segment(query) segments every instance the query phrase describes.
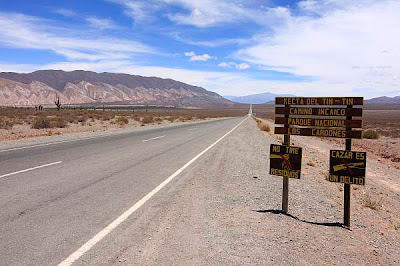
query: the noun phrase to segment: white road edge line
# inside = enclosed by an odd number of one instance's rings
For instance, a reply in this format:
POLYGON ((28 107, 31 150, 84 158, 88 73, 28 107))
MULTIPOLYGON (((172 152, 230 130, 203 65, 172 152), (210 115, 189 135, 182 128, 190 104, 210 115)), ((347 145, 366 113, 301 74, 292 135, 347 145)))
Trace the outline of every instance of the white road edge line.
POLYGON ((53 142, 41 144, 34 145, 21 147, 12 148, 1 150, 0 149, 0 153, 10 151, 25 149, 37 147, 53 145, 58 144, 64 143, 73 142, 84 140, 95 139, 93 138, 105 137, 109 135, 105 135, 103 136, 96 136, 92 137, 84 138, 69 140, 53 142))
POLYGON ((62 161, 57 161, 59 162, 55 162, 43 165, 30 168, 23 170, 18 171, 7 174, 1 175, 0 178, 2 178, 10 176, 17 174, 26 172, 42 168, 58 164, 62 163, 62 161))
POLYGON ((77 260, 90 250, 100 241, 110 233, 143 205, 184 170, 188 167, 200 157, 218 143, 231 133, 244 122, 247 118, 241 121, 241 122, 228 132, 204 150, 189 161, 150 192, 126 211, 98 233, 92 238, 84 244, 77 250, 69 256, 62 262, 57 266, 68 266, 73 264, 77 260))
POLYGON ((161 136, 160 136, 148 139, 144 140, 141 141, 144 142, 145 142, 153 140, 160 139, 165 137, 165 135, 161 136))

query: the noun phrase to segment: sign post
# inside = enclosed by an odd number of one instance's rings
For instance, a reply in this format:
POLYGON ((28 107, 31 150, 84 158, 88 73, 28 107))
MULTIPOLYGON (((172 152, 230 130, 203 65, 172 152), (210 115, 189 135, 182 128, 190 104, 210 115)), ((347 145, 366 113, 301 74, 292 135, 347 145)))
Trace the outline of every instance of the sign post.
MULTIPOLYGON (((344 183, 344 225, 350 228, 350 224, 351 208, 350 209, 351 203, 350 205, 351 199, 351 188, 350 184, 346 183, 344 183)), ((351 147, 352 141, 350 138, 347 138, 345 142, 345 150, 350 151, 351 151, 351 147)), ((350 115, 348 116, 346 116, 346 120, 352 120, 352 116, 350 115)), ((348 105, 347 107, 352 109, 352 105, 348 105)), ((350 130, 352 129, 347 127, 346 130, 350 130)))
MULTIPOLYGON (((289 185, 289 178, 287 177, 283 177, 283 185, 282 204, 282 210, 284 214, 287 214, 288 212, 288 203, 289 185)), ((284 140, 283 145, 288 146, 290 146, 290 135, 286 134, 284 136, 284 140)), ((289 115, 285 115, 285 118, 289 118, 289 115)), ((287 107, 288 107, 288 105, 284 105, 287 107)), ((288 129, 288 126, 287 127, 288 129)))
POLYGON ((302 148, 298 147, 294 147, 289 145, 290 143, 286 141, 289 137, 284 140, 284 145, 271 144, 270 149, 270 174, 273 175, 282 176, 283 180, 282 206, 282 212, 286 214, 288 211, 288 192, 289 178, 300 179, 301 171, 302 152, 302 148))
MULTIPOLYGON (((346 138, 345 152, 351 152, 351 142, 353 138, 361 139, 362 135, 362 130, 352 130, 355 128, 362 128, 362 120, 363 108, 353 108, 353 105, 363 105, 364 101, 362 97, 276 97, 275 104, 280 106, 275 107, 275 124, 280 124, 284 127, 275 127, 274 134, 284 134, 284 146, 290 146, 290 135, 342 138, 346 138), (361 119, 353 120, 353 117, 361 117, 361 119)), ((335 171, 331 169, 328 181, 344 183, 344 225, 350 228, 350 203, 351 189, 350 184, 358 184, 363 185, 365 180, 365 162, 342 163, 344 169, 350 169, 347 175, 335 175, 335 171), (355 174, 350 170, 356 166, 363 166, 364 174, 358 172, 355 174)), ((287 177, 283 177, 283 186, 282 209, 285 214, 288 210, 288 199, 289 181, 287 177)), ((340 169, 342 166, 336 165, 335 169, 340 169)), ((331 167, 332 165, 332 156, 331 158, 331 167)), ((361 158, 355 158, 356 161, 361 158)), ((363 157, 365 160, 365 152, 363 157)))

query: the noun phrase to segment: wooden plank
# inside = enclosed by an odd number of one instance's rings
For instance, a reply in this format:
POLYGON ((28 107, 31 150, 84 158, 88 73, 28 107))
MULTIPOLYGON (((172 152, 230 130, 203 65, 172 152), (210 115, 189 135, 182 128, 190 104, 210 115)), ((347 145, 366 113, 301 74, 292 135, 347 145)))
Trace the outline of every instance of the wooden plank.
POLYGON ((309 136, 326 137, 339 138, 360 139, 362 135, 362 131, 355 131, 338 129, 320 128, 295 128, 279 127, 275 127, 275 129, 274 133, 277 134, 285 134, 292 135, 309 136))
POLYGON ((275 104, 280 105, 363 105, 364 102, 363 97, 276 97, 275 100, 275 104))
POLYGON ((291 118, 279 117, 275 117, 275 124, 293 125, 302 126, 308 126, 327 127, 360 128, 362 128, 362 120, 355 120, 333 119, 329 119, 307 118, 291 118))
POLYGON ((302 148, 290 146, 282 145, 270 144, 270 174, 284 177, 291 178, 300 179, 301 170, 302 152, 302 148))
POLYGON ((354 116, 358 117, 362 116, 363 111, 362 108, 326 108, 304 107, 275 107, 275 114, 293 115, 300 116, 306 116, 304 115, 311 116, 354 116))

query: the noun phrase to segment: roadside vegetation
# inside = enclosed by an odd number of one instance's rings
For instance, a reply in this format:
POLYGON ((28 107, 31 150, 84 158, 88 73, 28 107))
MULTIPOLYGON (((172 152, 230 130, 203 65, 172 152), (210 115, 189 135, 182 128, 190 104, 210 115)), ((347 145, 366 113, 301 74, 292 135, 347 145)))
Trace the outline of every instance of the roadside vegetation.
POLYGON ((257 125, 261 131, 270 132, 271 130, 269 126, 264 122, 260 119, 256 118, 253 119, 256 121, 257 125))
POLYGON ((137 126, 142 126, 204 120, 213 118, 245 116, 248 111, 248 106, 243 106, 238 108, 216 109, 192 109, 166 108, 124 107, 120 110, 115 109, 99 108, 83 109, 79 108, 62 109, 58 110, 55 108, 38 110, 34 108, 0 108, 0 140, 24 138, 24 137, 43 136, 86 131, 105 130, 112 128, 117 128, 137 126))
POLYGON ((375 130, 369 129, 371 130, 367 130, 363 131, 362 136, 362 138, 371 139, 379 139, 380 135, 376 130, 375 130))

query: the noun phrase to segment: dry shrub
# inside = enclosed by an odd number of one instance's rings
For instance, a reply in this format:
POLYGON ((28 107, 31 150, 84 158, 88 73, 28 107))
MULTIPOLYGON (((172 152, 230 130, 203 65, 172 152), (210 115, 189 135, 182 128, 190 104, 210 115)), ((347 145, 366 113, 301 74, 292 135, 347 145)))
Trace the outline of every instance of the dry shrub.
POLYGON ((371 199, 372 198, 368 195, 364 198, 363 203, 364 206, 374 210, 379 210, 382 206, 382 199, 378 200, 378 201, 371 199))
POLYGON ((166 120, 172 123, 173 122, 177 119, 174 117, 170 117, 172 116, 168 117, 167 116, 166 120))
POLYGON ((51 130, 50 129, 47 133, 48 136, 59 135, 61 135, 61 132, 59 131, 54 131, 54 132, 51 130))
POLYGON ((146 116, 141 120, 141 124, 144 125, 149 124, 153 122, 153 117, 151 116, 146 116))
POLYGON ((261 123, 260 127, 259 125, 260 130, 268 132, 270 132, 270 130, 271 130, 269 126, 263 123, 261 123))
POLYGON ((52 127, 51 122, 47 117, 43 116, 39 117, 36 117, 32 122, 31 127, 34 129, 39 129, 50 128, 52 127))
POLYGON ((160 124, 164 121, 163 120, 161 117, 155 117, 153 120, 155 123, 160 124))
POLYGON ((376 130, 365 130, 367 131, 363 131, 362 136, 362 138, 371 139, 379 139, 380 135, 379 134, 376 130))
POLYGON ((0 121, 0 129, 5 129, 7 130, 12 129, 13 125, 14 127, 14 122, 10 120, 8 120, 1 118, 0 121))
POLYGON ((77 120, 77 122, 84 123, 86 122, 88 118, 86 117, 88 116, 79 116, 77 120))
POLYGON ((117 124, 121 126, 128 124, 129 122, 128 118, 124 117, 118 117, 116 121, 117 124))
POLYGON ((261 131, 269 132, 271 131, 270 127, 261 120, 259 119, 255 119, 255 120, 257 124, 257 125, 261 131))
POLYGON ((52 127, 57 128, 66 128, 68 125, 67 121, 64 119, 60 117, 52 121, 52 127))

